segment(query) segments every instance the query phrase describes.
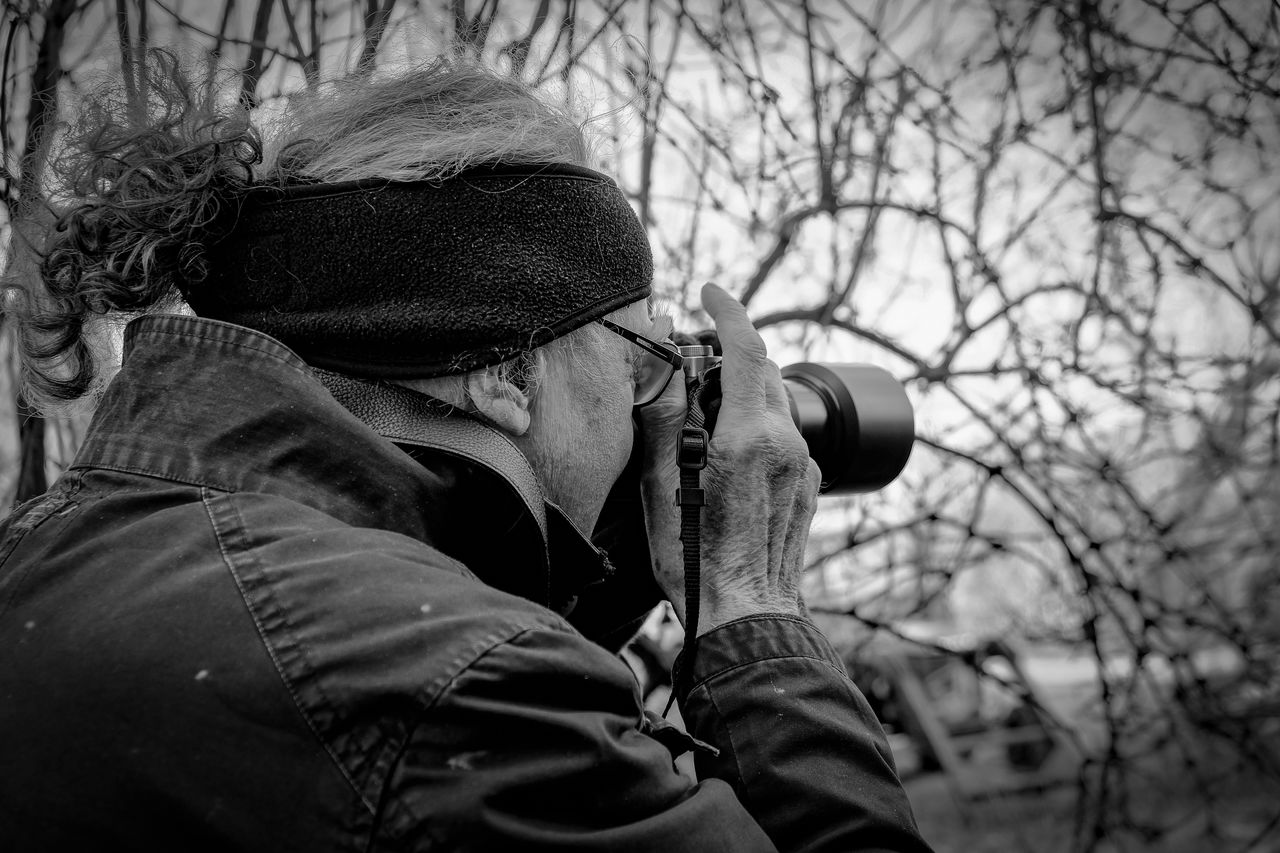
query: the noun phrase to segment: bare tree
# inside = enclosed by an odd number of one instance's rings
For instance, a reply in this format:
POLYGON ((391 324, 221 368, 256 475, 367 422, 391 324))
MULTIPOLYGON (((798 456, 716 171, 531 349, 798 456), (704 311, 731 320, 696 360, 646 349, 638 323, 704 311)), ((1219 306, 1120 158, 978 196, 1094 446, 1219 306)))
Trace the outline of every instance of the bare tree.
MULTIPOLYGON (((24 10, 6 3, 5 18, 6 32, 2 79, 0 83, 0 136, 3 140, 4 158, 3 192, 6 210, 27 209, 39 202, 41 190, 39 158, 28 158, 23 166, 19 157, 48 145, 49 129, 57 117, 59 84, 65 73, 62 56, 69 25, 77 10, 75 0, 55 0, 42 9, 24 10), (8 122, 7 108, 25 87, 27 103, 19 147, 12 135, 19 130, 8 122), (29 80, 22 86, 11 64, 18 50, 35 54, 29 80)), ((15 381, 14 411, 17 417, 19 461, 14 493, 17 501, 24 501, 46 490, 46 420, 29 406, 20 388, 15 381)))
MULTIPOLYGON (((873 361, 894 371, 912 392, 920 423, 916 453, 901 480, 877 496, 828 503, 811 555, 812 604, 891 633, 910 615, 1077 645, 1093 659, 1099 715, 1085 733, 1075 848, 1148 841, 1186 828, 1151 809, 1151 786, 1171 782, 1205 842, 1258 850, 1280 837, 1280 809, 1256 801, 1280 790, 1274 718, 1280 713, 1278 533, 1280 446, 1280 162, 1280 11, 1260 2, 972 0, 908 3, 799 0, 725 4, 686 0, 541 0, 537 3, 263 0, 186 9, 160 0, 119 1, 112 10, 126 76, 146 42, 193 45, 240 72, 242 97, 255 104, 397 55, 416 34, 435 34, 437 50, 478 57, 588 109, 606 142, 599 164, 617 173, 653 237, 661 291, 689 323, 699 320, 689 283, 714 278, 736 290, 781 357, 873 361), (1252 780, 1251 800, 1227 784, 1230 773, 1252 780)), ((4 85, 7 205, 39 190, 39 176, 14 172, 54 103, 72 35, 102 27, 101 9, 8 2, 4 85), (26 114, 11 108, 28 91, 26 114)))

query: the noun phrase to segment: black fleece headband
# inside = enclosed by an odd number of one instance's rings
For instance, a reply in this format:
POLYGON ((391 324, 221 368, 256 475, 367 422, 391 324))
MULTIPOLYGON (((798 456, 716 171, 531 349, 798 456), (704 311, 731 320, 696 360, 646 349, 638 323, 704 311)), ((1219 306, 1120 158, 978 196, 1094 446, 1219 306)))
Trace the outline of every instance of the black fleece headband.
POLYGON ((650 294, 653 261, 644 229, 613 180, 589 169, 563 164, 479 167, 442 181, 404 183, 365 181, 250 190, 227 237, 209 248, 210 270, 207 278, 183 292, 196 314, 253 328, 275 337, 317 367, 368 377, 423 377, 457 373, 505 361, 650 294))

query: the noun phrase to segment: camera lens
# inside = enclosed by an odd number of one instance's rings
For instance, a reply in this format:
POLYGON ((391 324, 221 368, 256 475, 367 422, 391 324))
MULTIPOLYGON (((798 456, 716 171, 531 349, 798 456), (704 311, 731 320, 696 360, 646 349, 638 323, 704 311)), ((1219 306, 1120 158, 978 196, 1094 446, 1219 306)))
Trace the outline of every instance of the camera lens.
POLYGON ((804 362, 783 367, 781 372, 791 405, 791 414, 822 473, 822 493, 833 494, 870 492, 882 488, 898 476, 907 462, 914 440, 914 416, 912 407, 901 385, 886 371, 872 365, 804 362))

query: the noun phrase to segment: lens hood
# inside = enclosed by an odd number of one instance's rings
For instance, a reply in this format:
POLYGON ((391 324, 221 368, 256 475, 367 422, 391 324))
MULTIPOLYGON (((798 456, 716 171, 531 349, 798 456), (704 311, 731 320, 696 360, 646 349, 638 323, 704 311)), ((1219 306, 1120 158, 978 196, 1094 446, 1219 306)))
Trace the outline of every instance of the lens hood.
POLYGON ((822 473, 822 492, 826 494, 864 493, 879 490, 897 477, 908 461, 914 440, 914 412, 900 383, 884 369, 866 364, 800 362, 782 368, 781 372, 791 405, 791 414, 822 473))

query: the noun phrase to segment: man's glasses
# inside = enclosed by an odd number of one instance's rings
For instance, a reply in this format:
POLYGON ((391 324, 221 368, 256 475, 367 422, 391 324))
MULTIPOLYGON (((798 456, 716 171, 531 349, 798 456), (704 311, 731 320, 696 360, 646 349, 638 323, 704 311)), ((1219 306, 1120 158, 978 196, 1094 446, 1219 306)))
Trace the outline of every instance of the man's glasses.
POLYGON ((639 347, 644 352, 636 364, 634 406, 644 406, 661 396, 676 371, 682 368, 684 360, 672 343, 655 341, 602 318, 596 322, 639 347))

